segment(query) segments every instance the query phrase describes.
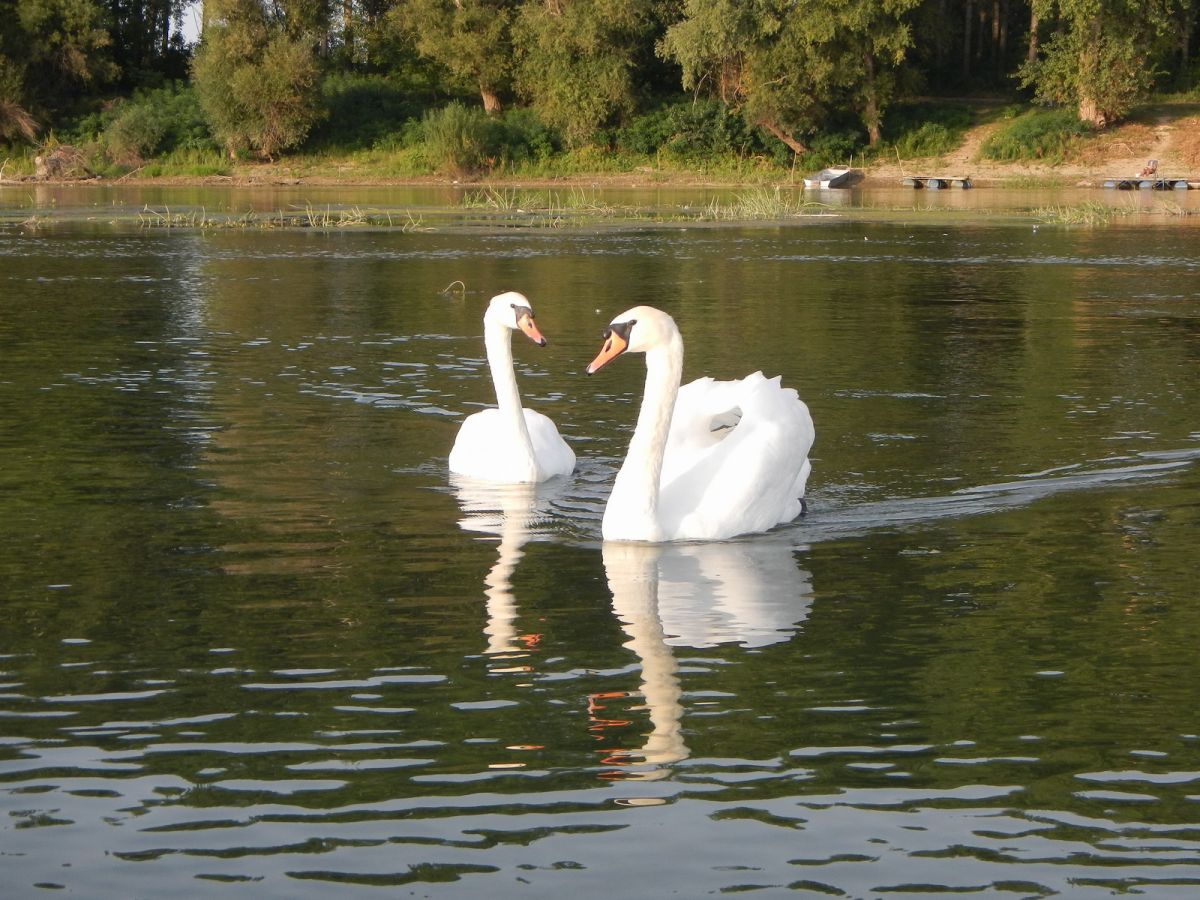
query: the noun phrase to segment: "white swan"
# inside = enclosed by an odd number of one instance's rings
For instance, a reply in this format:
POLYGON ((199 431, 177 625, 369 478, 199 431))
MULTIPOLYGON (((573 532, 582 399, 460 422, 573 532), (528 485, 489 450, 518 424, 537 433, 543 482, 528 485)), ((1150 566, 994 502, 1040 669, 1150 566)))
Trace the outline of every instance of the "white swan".
POLYGON ((574 471, 575 454, 562 438, 552 420, 540 413, 522 407, 513 367, 511 333, 518 328, 541 347, 547 343, 535 324, 529 300, 519 292, 506 292, 493 297, 484 316, 484 336, 486 352, 497 399, 497 408, 484 410, 468 417, 461 426, 448 459, 450 472, 492 482, 538 482, 574 471))
POLYGON ((663 541, 682 540, 720 540, 742 534, 761 532, 797 517, 803 510, 803 496, 811 466, 807 457, 816 433, 807 407, 794 392, 757 372, 739 381, 718 382, 704 377, 680 388, 683 354, 682 338, 673 319, 663 311, 641 305, 616 316, 605 331, 602 349, 586 370, 590 376, 625 351, 645 353, 647 372, 643 402, 624 463, 617 475, 603 518, 602 533, 605 540, 663 541))

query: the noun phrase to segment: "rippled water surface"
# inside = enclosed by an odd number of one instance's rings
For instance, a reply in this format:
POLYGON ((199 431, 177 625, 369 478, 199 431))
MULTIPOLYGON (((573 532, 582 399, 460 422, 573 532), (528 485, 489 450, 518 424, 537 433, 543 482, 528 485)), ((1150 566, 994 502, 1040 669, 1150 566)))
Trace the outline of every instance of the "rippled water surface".
POLYGON ((0 228, 0 835, 5 896, 170 896, 690 897, 727 892, 865 897, 940 895, 1193 898, 1200 892, 1200 621, 1195 562, 1200 543, 1200 236, 1190 224, 1084 230, 993 223, 887 224, 825 219, 774 225, 646 226, 597 230, 153 231, 88 224, 0 228), (713 545, 603 545, 598 520, 635 417, 644 369, 634 356, 589 379, 581 374, 613 314, 645 302, 674 314, 686 340, 685 377, 779 374, 809 402, 817 428, 807 517, 767 535, 713 545), (491 401, 479 321, 488 296, 508 288, 528 293, 550 345, 513 344, 525 403, 553 417, 581 460, 575 476, 533 489, 484 489, 450 480, 444 462, 460 420, 491 401))

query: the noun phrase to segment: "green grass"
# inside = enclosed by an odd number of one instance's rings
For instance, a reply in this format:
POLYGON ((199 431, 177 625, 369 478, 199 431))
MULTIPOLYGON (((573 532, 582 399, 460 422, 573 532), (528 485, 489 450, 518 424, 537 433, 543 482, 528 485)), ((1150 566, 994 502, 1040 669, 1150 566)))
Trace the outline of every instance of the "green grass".
POLYGON ((1053 164, 1065 161, 1080 145, 1090 130, 1071 110, 1033 110, 1019 115, 1009 120, 990 135, 980 148, 980 156, 985 159, 1002 162, 1036 161, 1053 164))
POLYGON ((140 167, 137 174, 147 177, 197 177, 226 176, 231 174, 232 168, 229 161, 221 154, 215 151, 193 150, 177 150, 140 167))
POLYGON ((1115 207, 1099 201, 1089 201, 1080 204, 1045 207, 1035 210, 1034 215, 1040 221, 1047 224, 1081 225, 1090 226, 1106 225, 1116 218, 1134 214, 1138 211, 1131 206, 1115 207))
POLYGON ((702 219, 718 221, 727 220, 760 220, 781 219, 804 214, 813 214, 829 209, 828 205, 813 201, 805 201, 778 188, 759 187, 736 195, 731 203, 723 204, 718 200, 712 201, 701 215, 702 219))

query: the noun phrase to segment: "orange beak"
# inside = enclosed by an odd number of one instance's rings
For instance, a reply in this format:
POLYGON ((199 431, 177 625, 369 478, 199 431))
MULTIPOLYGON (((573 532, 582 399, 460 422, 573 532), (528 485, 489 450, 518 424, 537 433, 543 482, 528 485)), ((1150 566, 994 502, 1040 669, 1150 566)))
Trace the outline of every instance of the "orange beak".
POLYGON ((531 340, 540 346, 545 346, 547 342, 536 325, 533 317, 531 313, 525 313, 517 319, 518 328, 531 340))
POLYGON ((628 341, 615 330, 610 328, 605 333, 605 341, 599 353, 587 367, 586 372, 589 375, 593 374, 623 353, 628 347, 628 341))

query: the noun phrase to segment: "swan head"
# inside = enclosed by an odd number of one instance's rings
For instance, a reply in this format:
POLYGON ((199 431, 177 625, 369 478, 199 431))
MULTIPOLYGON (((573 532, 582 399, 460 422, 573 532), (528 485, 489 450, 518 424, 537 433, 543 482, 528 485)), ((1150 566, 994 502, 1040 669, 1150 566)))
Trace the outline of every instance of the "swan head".
POLYGON ((492 297, 484 316, 484 324, 493 324, 513 330, 520 330, 532 341, 540 346, 545 346, 547 342, 536 325, 532 308, 527 296, 515 291, 509 291, 492 297))
POLYGON ((625 352, 643 353, 668 344, 678 339, 679 334, 677 326, 671 316, 653 307, 638 306, 621 313, 612 320, 603 333, 604 342, 599 353, 586 369, 588 375, 593 374, 625 352))

